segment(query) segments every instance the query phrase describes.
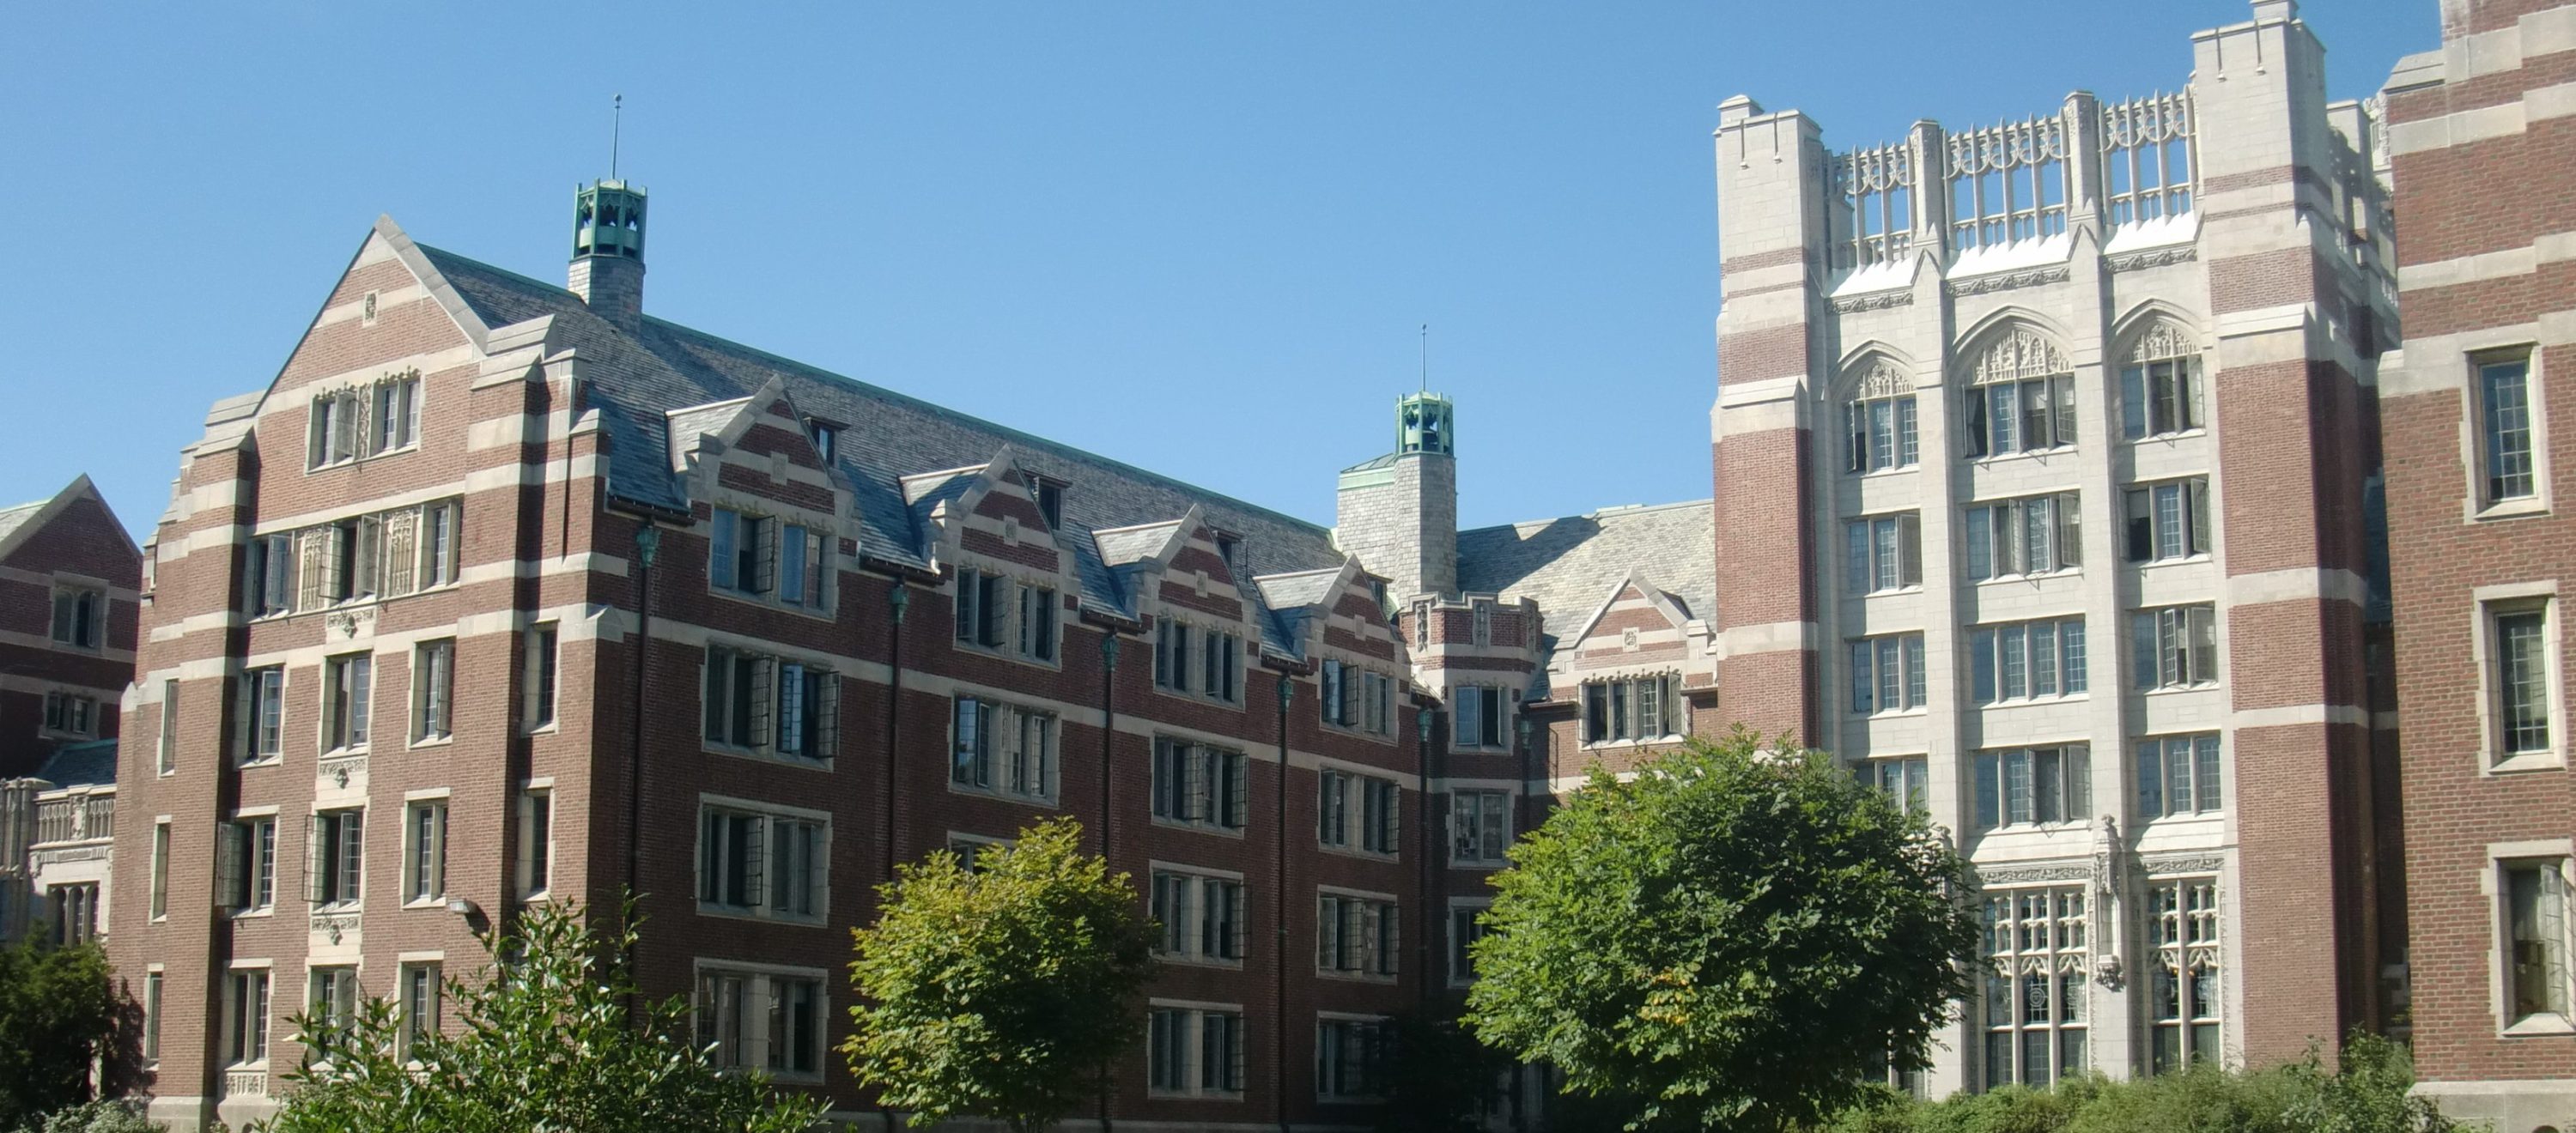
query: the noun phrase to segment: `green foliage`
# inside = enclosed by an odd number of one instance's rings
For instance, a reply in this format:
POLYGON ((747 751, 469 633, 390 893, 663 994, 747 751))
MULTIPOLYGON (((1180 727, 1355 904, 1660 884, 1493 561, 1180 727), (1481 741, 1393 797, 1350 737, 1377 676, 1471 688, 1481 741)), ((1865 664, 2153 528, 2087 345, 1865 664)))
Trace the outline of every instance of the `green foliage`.
POLYGON ((142 1102, 119 1099, 100 1099, 72 1106, 50 1114, 39 1124, 30 1124, 21 1128, 20 1133, 165 1133, 161 1126, 146 1119, 142 1102))
POLYGON ((508 960, 469 979, 446 980, 446 1014, 463 1022, 460 1031, 417 1038, 403 1057, 397 1008, 385 999, 365 1000, 345 1027, 297 1014, 290 1020, 314 1060, 285 1076, 291 1086, 278 1115, 251 1128, 279 1133, 377 1133, 432 1129, 456 1133, 632 1133, 789 1133, 812 1126, 822 1111, 818 1100, 779 1095, 761 1075, 724 1072, 690 1038, 685 1000, 642 1001, 623 959, 632 953, 638 920, 630 899, 613 933, 593 934, 572 902, 537 906, 520 917, 514 935, 486 934, 485 949, 508 960))
POLYGON ((1812 751, 1767 752, 1759 736, 1743 731, 1658 757, 1625 783, 1597 767, 1586 787, 1513 851, 1474 954, 1479 981, 1469 995, 1469 1023, 1486 1043, 1564 1072, 1568 1092, 1640 1099, 1622 1120, 1636 1130, 1667 1123, 1764 1133, 1841 1108, 1859 1096, 1864 1068, 1889 1055, 1919 1061, 1952 1002, 1969 991, 1958 962, 1976 943, 1976 922, 1954 895, 1965 891, 1964 865, 1921 816, 1907 814, 1812 751))
POLYGON ((96 945, 60 947, 32 932, 28 939, 0 948, 0 1130, 34 1123, 42 1115, 91 1100, 90 1072, 93 1059, 105 1052, 114 1032, 117 1008, 110 986, 110 967, 96 945))
POLYGON ((1478 1120, 1482 1104, 1498 1077, 1512 1067, 1511 1061, 1486 1046, 1464 1029, 1453 1008, 1399 1015, 1391 1020, 1394 1030, 1386 1104, 1380 1108, 1375 1126, 1386 1133, 1470 1133, 1481 1128, 1478 1120))
POLYGON ((2409 1095, 2413 1073, 2403 1050, 2376 1036, 2358 1032, 2346 1042, 2339 1071, 2327 1072, 2313 1052, 2305 1061, 2255 1072, 2230 1072, 2204 1063, 2183 1071, 2135 1081, 2113 1082, 2097 1077, 2073 1081, 2047 1092, 2013 1087, 1928 1104, 1877 1090, 1830 1119, 1812 1126, 1814 1133, 2461 1133, 2462 1125, 2440 1115, 2428 1100, 2409 1095))
POLYGON ((880 888, 885 907, 875 927, 854 931, 855 1032, 841 1047, 859 1080, 877 1088, 884 1103, 910 1112, 915 1125, 968 1114, 998 1119, 1021 1131, 1043 1128, 1097 1095, 1110 1060, 1141 1042, 1144 1021, 1135 1001, 1151 969, 1152 929, 1128 874, 1111 875, 1103 859, 1080 852, 1080 824, 1060 818, 1023 831, 1017 844, 983 852, 970 873, 951 852, 939 851, 880 888))

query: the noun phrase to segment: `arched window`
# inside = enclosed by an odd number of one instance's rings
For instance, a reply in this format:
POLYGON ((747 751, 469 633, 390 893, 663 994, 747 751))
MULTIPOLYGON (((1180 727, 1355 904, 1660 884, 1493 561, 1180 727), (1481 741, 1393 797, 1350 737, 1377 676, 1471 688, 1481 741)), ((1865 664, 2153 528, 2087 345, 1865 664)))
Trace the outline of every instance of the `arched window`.
POLYGON ((2076 405, 2071 368, 2055 345, 2033 330, 2017 327, 1995 339, 1978 358, 1965 393, 1967 456, 1979 458, 2073 446, 2076 438, 2076 405))
POLYGON ((2121 372, 2123 436, 2132 440, 2185 433, 2207 427, 2199 348, 2186 333, 2172 323, 2159 320, 2132 343, 2121 372))
POLYGON ((1913 378, 1903 368, 1883 357, 1876 357, 1851 381, 1845 406, 1846 470, 1855 474, 1914 467, 1919 459, 1916 404, 1913 378))

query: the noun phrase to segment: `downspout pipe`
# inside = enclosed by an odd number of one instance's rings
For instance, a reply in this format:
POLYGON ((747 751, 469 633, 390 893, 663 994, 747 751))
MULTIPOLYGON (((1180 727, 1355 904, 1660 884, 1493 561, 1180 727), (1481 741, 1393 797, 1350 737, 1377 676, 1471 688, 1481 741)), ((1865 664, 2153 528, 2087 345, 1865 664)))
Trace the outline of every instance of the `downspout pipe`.
MULTIPOLYGON (((630 901, 640 898, 640 855, 645 769, 645 701, 648 656, 651 641, 652 587, 661 531, 648 518, 635 534, 637 574, 637 630, 631 650, 633 655, 630 695, 631 731, 625 847, 625 898, 630 901)), ((639 981, 641 935, 629 947, 625 961, 629 975, 639 981)), ((640 1026, 643 1020, 638 1013, 640 1001, 630 994, 628 1012, 640 1026)))
POLYGON ((1287 844, 1290 761, 1288 712, 1294 685, 1289 674, 1281 673, 1276 684, 1279 767, 1274 834, 1273 883, 1276 942, 1274 949, 1274 1012, 1275 1038, 1273 1066, 1275 1117, 1280 1133, 1291 1133, 1287 1098, 1289 1015, 1286 994, 1290 936, 1287 924, 1287 844))
POLYGON ((1417 934, 1417 969, 1421 983, 1420 997, 1426 1007, 1432 1004, 1446 978, 1434 978, 1432 941, 1436 926, 1445 930, 1447 921, 1445 873, 1437 856, 1442 840, 1435 831, 1434 792, 1443 775, 1433 741, 1436 711, 1426 703, 1417 703, 1418 766, 1421 776, 1418 801, 1422 887, 1427 912, 1417 934))
MULTIPOLYGON (((903 640, 911 589, 900 575, 894 576, 887 600, 890 617, 890 685, 881 786, 881 823, 883 830, 882 880, 890 885, 895 878, 898 858, 895 802, 898 780, 900 721, 903 686, 903 640)), ((898 1127, 897 1115, 880 1093, 877 1106, 882 1128, 891 1131, 898 1127)))
MULTIPOLYGON (((1112 763, 1116 720, 1115 675, 1120 639, 1114 629, 1104 627, 1101 651, 1103 673, 1101 699, 1103 714, 1100 768, 1100 795, 1098 817, 1100 855, 1106 863, 1111 851, 1111 829, 1113 786, 1114 782, 1112 763)), ((1108 1058, 1104 1055, 1101 1071, 1101 1086, 1098 1099, 1098 1126, 1105 1133, 1112 1129, 1111 1106, 1111 1084, 1108 1058)))

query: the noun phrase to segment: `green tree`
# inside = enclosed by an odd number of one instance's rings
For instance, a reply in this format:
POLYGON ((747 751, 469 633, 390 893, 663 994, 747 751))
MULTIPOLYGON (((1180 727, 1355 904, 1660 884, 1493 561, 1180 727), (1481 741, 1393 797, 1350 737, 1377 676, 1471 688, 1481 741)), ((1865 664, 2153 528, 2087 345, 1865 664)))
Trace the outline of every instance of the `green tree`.
POLYGON ((1152 929, 1128 874, 1111 874, 1102 858, 1080 852, 1080 824, 1060 818, 1024 831, 1015 845, 986 850, 968 870, 953 853, 939 851, 879 888, 884 908, 874 927, 854 931, 855 1032, 842 1047, 856 1076, 920 1125, 967 1113, 997 1119, 1020 1133, 1045 1127, 1097 1094, 1109 1061, 1139 1043, 1144 1022, 1135 1001, 1150 970, 1152 929))
POLYGON ((0 949, 0 1130, 35 1123, 42 1115, 91 1100, 90 1072, 94 1060, 105 1053, 114 1032, 117 1009, 104 956, 95 945, 56 946, 40 932, 0 949))
POLYGON ((1722 742, 1696 742, 1651 761, 1625 782, 1596 766, 1586 786, 1511 852, 1512 866, 1496 876, 1487 934, 1473 948, 1478 981, 1469 996, 1469 1024, 1487 1044, 1563 1071, 1568 1092, 1639 1098, 1629 1128, 1679 1124, 1767 1133, 1834 1111, 1859 1097, 1865 1070, 1883 1058, 1920 1064, 1951 1003, 1969 990, 1960 961, 1976 943, 1977 925, 1963 903, 1965 866, 1939 833, 1815 753, 1780 744, 1774 752, 1741 728, 1722 742))
POLYGON ((535 906, 519 918, 514 932, 483 934, 486 950, 507 959, 469 979, 446 980, 445 998, 463 1027, 402 1042, 403 1023, 391 1002, 369 998, 343 1026, 299 1014, 290 1020, 307 1048, 307 1064, 285 1076, 291 1086, 275 1118, 253 1128, 285 1133, 391 1133, 433 1129, 457 1133, 634 1133, 792 1133, 814 1124, 823 1108, 816 1099, 779 1095, 761 1075, 724 1072, 690 1038, 685 1000, 637 1003, 637 989, 623 961, 637 940, 635 907, 629 900, 614 932, 592 932, 574 902, 535 906))
POLYGON ((1454 1009, 1444 1007, 1394 1016, 1387 1102, 1380 1108, 1375 1125, 1385 1133, 1470 1133, 1481 1128, 1481 1111, 1498 1078, 1513 1066, 1509 1060, 1485 1045, 1463 1027, 1454 1009))

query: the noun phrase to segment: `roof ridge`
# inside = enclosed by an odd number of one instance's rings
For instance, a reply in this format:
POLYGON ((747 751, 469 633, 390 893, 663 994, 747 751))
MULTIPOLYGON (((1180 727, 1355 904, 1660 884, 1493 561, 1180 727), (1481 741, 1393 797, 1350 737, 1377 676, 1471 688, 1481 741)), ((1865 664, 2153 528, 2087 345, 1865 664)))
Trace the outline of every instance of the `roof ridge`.
POLYGON ((1001 424, 911 395, 686 325, 646 314, 644 320, 678 333, 690 335, 777 362, 821 378, 847 383, 875 396, 897 401, 919 410, 992 432, 1012 443, 1024 443, 1043 452, 1070 453, 1114 470, 1281 522, 1306 529, 1318 535, 1329 537, 1331 527, 1268 508, 1199 485, 1081 448, 1001 424))
POLYGON ((1458 533, 1461 537, 1472 533, 1503 530, 1558 522, 1566 519, 1597 518, 1605 516, 1626 516, 1684 508, 1713 505, 1713 497, 1657 504, 1615 505, 1577 514, 1555 516, 1461 529, 1458 533))
POLYGON ((503 276, 515 281, 578 299, 578 294, 563 285, 550 283, 468 256, 441 247, 423 244, 414 239, 414 247, 426 254, 432 254, 462 262, 466 266, 479 269, 503 276))

